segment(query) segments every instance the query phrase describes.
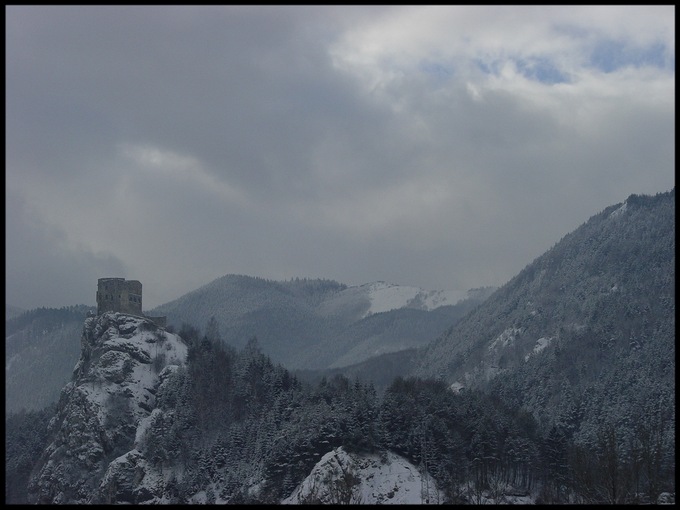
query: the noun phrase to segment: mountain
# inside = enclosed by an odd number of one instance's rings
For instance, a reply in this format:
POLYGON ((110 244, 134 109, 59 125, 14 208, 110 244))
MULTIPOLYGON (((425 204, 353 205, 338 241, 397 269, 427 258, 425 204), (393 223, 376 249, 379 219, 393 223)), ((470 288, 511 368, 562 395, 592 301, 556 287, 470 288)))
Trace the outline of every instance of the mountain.
POLYGON ((156 394, 163 391, 163 383, 171 373, 186 362, 187 348, 180 338, 159 328, 151 321, 137 317, 113 313, 85 319, 81 341, 81 356, 74 370, 74 379, 63 388, 55 415, 49 425, 48 434, 51 440, 33 471, 30 489, 34 503, 77 503, 106 502, 112 499, 125 500, 137 489, 137 481, 148 475, 147 484, 154 474, 145 472, 145 460, 136 448, 143 439, 152 419, 156 394))
POLYGON ((644 427, 661 432, 665 442, 675 419, 675 189, 652 196, 631 195, 625 202, 608 207, 562 239, 426 348, 411 374, 442 379, 455 388, 478 388, 490 392, 510 407, 527 409, 536 417, 544 430, 556 427, 581 444, 593 444, 604 427, 611 426, 622 444, 634 437, 636 428, 644 427))
MULTIPOLYGON (((75 504, 279 503, 356 501, 385 503, 448 502, 487 497, 464 486, 465 478, 485 444, 478 442, 476 428, 485 427, 485 436, 533 445, 532 427, 505 429, 514 420, 512 411, 494 408, 483 395, 456 396, 438 381, 395 381, 380 401, 373 387, 338 376, 314 386, 302 384, 279 365, 274 366, 252 339, 240 352, 191 332, 184 339, 141 317, 110 312, 84 320, 82 350, 72 381, 65 386, 55 410, 15 414, 6 424, 7 478, 13 485, 6 495, 6 503, 75 504)), ((502 459, 509 471, 501 475, 509 480, 488 496, 496 498, 518 492, 508 484, 522 481, 522 461, 513 466, 502 459)))
POLYGON ((69 381, 75 364, 80 354, 80 335, 85 317, 92 308, 81 305, 61 309, 41 308, 25 312, 6 321, 5 338, 6 361, 5 380, 5 413, 15 412, 22 409, 37 410, 57 401, 62 388, 69 381))
POLYGON ((317 369, 355 364, 379 354, 407 349, 425 344, 440 334, 490 293, 490 289, 474 289, 468 292, 446 291, 431 291, 379 282, 352 287, 329 280, 296 279, 282 282, 238 275, 227 275, 179 298, 152 310, 153 314, 167 316, 168 323, 178 329, 185 322, 201 329, 214 317, 217 322, 221 336, 228 344, 238 348, 244 346, 250 338, 256 337, 264 353, 289 368, 317 369))

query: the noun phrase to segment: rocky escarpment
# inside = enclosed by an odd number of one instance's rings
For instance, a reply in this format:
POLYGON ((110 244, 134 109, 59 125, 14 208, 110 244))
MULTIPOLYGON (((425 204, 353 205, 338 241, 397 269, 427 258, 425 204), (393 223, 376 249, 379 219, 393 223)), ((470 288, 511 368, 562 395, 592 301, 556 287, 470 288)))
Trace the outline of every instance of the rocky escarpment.
POLYGON ((89 503, 138 502, 145 497, 135 492, 135 486, 144 476, 144 460, 136 449, 139 429, 145 426, 145 418, 149 417, 155 408, 155 395, 169 374, 186 362, 187 348, 181 338, 160 328, 149 319, 118 313, 108 313, 85 320, 81 341, 81 356, 74 369, 72 381, 63 388, 55 417, 50 422, 50 442, 35 470, 29 485, 30 498, 36 503, 89 503))

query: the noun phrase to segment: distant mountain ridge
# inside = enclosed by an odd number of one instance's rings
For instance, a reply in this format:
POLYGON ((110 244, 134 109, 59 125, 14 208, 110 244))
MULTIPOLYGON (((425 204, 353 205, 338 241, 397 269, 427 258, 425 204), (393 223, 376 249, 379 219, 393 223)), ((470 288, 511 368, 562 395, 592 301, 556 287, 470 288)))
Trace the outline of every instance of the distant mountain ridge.
MULTIPOLYGON (((170 308, 177 329, 184 321, 203 330, 211 316, 221 318, 220 330, 224 340, 241 348, 253 336, 257 337, 263 349, 275 359, 293 367, 316 368, 349 365, 386 352, 393 352, 425 343, 440 334, 467 310, 488 295, 492 289, 476 289, 466 292, 430 291, 380 282, 351 287, 329 280, 294 279, 285 283, 242 275, 226 275, 157 309, 170 308), (450 306, 460 296, 467 297, 460 305, 450 306)), ((69 381, 80 352, 80 336, 87 313, 97 311, 94 307, 79 305, 63 308, 41 308, 22 312, 6 320, 6 367, 5 408, 8 413, 22 409, 37 410, 57 401, 61 388, 69 381)))
POLYGON ((186 323, 202 329, 215 316, 223 340, 236 347, 243 347, 251 337, 256 337, 264 353, 288 368, 312 369, 353 364, 375 355, 425 345, 461 317, 471 306, 482 301, 493 289, 476 289, 469 291, 428 291, 418 288, 377 282, 351 287, 331 280, 315 279, 295 279, 288 281, 275 281, 240 275, 226 275, 175 300, 155 308, 150 313, 167 316, 169 324, 177 328, 186 323))

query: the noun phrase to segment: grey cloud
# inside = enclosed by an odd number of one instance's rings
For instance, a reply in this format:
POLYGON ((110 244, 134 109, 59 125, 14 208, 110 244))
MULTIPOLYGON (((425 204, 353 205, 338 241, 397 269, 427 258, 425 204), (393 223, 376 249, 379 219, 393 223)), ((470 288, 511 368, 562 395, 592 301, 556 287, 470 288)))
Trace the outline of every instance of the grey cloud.
POLYGON ((337 66, 331 51, 336 43, 401 12, 399 7, 84 7, 7 7, 7 195, 14 201, 8 206, 7 295, 40 304, 56 300, 58 279, 80 281, 70 294, 88 298, 96 278, 118 272, 145 282, 145 306, 159 305, 222 275, 233 272, 273 278, 300 276, 333 278, 349 284, 380 280, 429 288, 462 289, 484 285, 500 285, 592 214, 632 193, 665 192, 674 183, 674 117, 664 90, 658 101, 583 96, 574 88, 573 103, 549 108, 525 93, 485 85, 483 72, 470 70, 479 54, 440 57, 447 76, 433 73, 440 60, 436 51, 419 56, 428 65, 397 65, 399 54, 377 58, 375 65, 362 64, 363 53, 345 67, 337 66), (166 169, 146 164, 133 153, 156 150, 166 169), (355 67, 382 78, 371 87, 355 67), (587 121, 582 124, 575 112, 581 108, 587 121))
POLYGON ((92 253, 85 248, 69 246, 64 232, 51 228, 32 216, 21 199, 8 195, 6 202, 6 285, 5 291, 7 302, 22 308, 29 309, 41 306, 56 307, 78 304, 95 305, 96 279, 106 276, 128 275, 129 271, 124 263, 111 254, 92 253))
MULTIPOLYGON (((332 69, 324 47, 300 34, 301 19, 286 9, 214 9, 195 18, 186 9, 108 8, 78 8, 40 10, 30 21, 42 21, 28 38, 28 44, 9 48, 16 53, 8 80, 8 91, 14 99, 7 115, 15 129, 10 133, 12 152, 36 150, 51 162, 53 172, 92 172, 90 165, 78 165, 63 154, 102 153, 111 139, 124 142, 139 141, 199 156, 212 171, 249 188, 252 193, 276 194, 297 191, 296 183, 312 178, 308 151, 325 139, 346 139, 346 143, 362 142, 381 130, 386 122, 371 104, 358 98, 348 81, 332 69), (48 24, 43 17, 54 18, 48 24)), ((365 172, 356 176, 363 179, 372 174, 365 172)))

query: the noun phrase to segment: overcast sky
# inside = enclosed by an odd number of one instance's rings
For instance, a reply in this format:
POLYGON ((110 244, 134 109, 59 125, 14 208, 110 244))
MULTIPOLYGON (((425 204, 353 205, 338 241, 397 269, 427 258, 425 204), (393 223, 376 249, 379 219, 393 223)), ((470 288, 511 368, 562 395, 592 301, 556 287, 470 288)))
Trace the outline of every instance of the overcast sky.
POLYGON ((460 290, 489 285, 500 286, 590 217, 633 193, 653 194, 674 188, 675 122, 675 6, 599 7, 569 5, 562 7, 489 6, 322 6, 92 7, 6 6, 6 300, 22 308, 95 304, 97 278, 118 276, 143 282, 145 311, 230 273, 282 280, 294 277, 329 278, 351 286, 379 280, 433 290, 460 290))

